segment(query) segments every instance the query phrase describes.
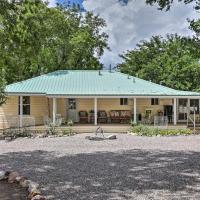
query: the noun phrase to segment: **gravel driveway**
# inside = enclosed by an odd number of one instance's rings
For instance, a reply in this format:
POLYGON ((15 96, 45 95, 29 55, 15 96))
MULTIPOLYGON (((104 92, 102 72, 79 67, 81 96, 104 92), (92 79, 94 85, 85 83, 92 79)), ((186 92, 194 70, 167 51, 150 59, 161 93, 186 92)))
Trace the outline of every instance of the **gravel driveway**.
POLYGON ((75 136, 62 138, 26 139, 20 139, 10 142, 0 141, 0 168, 9 167, 29 177, 33 180, 40 183, 44 193, 48 196, 50 200, 130 200, 136 199, 143 200, 151 200, 155 199, 162 200, 177 200, 200 199, 200 136, 159 137, 150 138, 146 137, 138 137, 122 134, 117 134, 118 139, 111 141, 89 141, 85 139, 86 134, 80 134, 75 136))

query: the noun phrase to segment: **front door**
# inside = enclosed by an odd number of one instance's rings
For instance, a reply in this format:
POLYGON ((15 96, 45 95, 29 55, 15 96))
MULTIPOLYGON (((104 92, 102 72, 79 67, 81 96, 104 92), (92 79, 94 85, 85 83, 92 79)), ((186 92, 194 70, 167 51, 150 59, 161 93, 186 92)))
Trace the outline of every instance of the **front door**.
POLYGON ((168 117, 168 122, 171 123, 172 123, 173 119, 173 106, 171 105, 164 105, 164 116, 168 117))
POLYGON ((187 106, 188 100, 186 99, 179 99, 178 102, 178 121, 183 122, 187 121, 187 106))
POLYGON ((77 107, 77 103, 76 99, 68 99, 68 120, 72 120, 74 122, 78 122, 78 118, 77 107))

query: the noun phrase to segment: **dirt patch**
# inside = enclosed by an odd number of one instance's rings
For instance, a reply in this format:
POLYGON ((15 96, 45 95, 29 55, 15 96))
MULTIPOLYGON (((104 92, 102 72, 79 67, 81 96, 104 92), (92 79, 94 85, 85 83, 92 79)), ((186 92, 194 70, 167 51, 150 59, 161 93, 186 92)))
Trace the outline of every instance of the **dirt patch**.
POLYGON ((27 199, 28 194, 26 189, 25 188, 21 188, 18 184, 11 184, 6 181, 1 181, 0 184, 0 199, 5 200, 23 200, 27 199))

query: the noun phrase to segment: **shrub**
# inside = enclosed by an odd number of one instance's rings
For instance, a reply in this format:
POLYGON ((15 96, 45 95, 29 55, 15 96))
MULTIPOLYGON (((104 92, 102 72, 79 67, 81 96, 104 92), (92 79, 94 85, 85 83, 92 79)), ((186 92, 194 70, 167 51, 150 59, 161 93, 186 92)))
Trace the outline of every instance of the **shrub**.
POLYGON ((62 131, 62 134, 66 136, 70 136, 75 134, 74 133, 72 129, 73 128, 67 127, 66 129, 62 131))
POLYGON ((131 128, 130 132, 132 135, 145 136, 167 136, 184 135, 188 135, 192 134, 192 130, 188 129, 161 129, 153 127, 142 125, 136 125, 131 128))
POLYGON ((69 119, 66 123, 68 127, 69 126, 73 126, 74 124, 74 122, 73 121, 69 119))

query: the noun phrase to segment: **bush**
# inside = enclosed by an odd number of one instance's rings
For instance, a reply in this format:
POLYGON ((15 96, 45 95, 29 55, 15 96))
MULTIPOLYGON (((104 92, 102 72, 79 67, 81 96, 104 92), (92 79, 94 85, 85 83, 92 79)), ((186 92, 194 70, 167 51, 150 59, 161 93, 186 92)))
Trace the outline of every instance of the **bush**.
POLYGON ((74 123, 70 118, 68 121, 67 119, 66 125, 69 126, 73 126, 74 124, 74 123))
POLYGON ((147 126, 143 125, 135 125, 137 126, 133 126, 130 131, 131 134, 141 136, 167 136, 184 135, 188 135, 192 134, 192 130, 188 129, 161 129, 147 126))
POLYGON ((72 129, 73 128, 67 127, 66 129, 62 131, 62 134, 66 136, 70 136, 75 134, 74 133, 72 129))

